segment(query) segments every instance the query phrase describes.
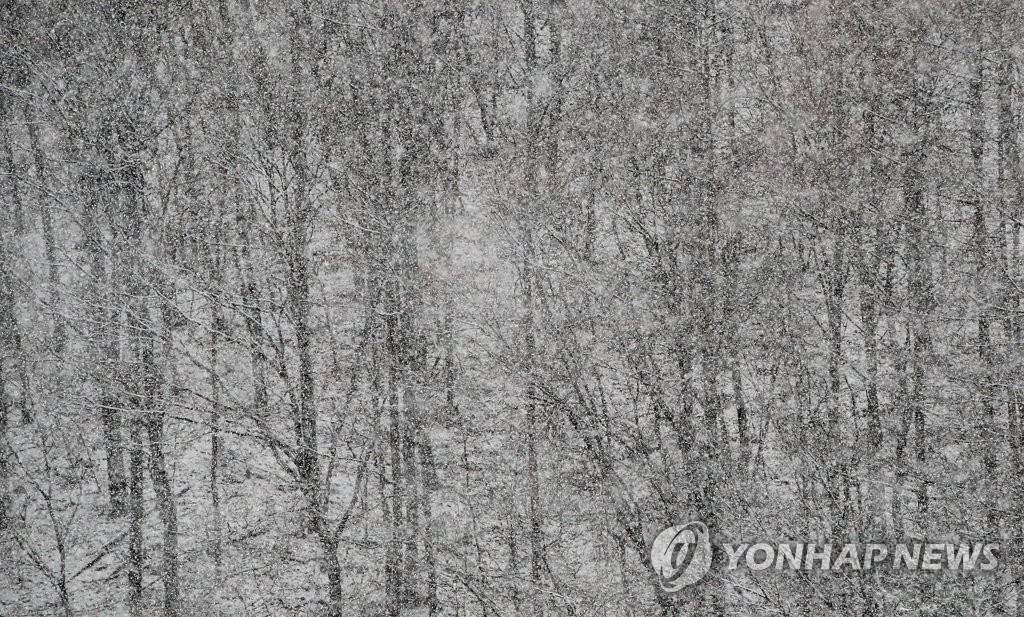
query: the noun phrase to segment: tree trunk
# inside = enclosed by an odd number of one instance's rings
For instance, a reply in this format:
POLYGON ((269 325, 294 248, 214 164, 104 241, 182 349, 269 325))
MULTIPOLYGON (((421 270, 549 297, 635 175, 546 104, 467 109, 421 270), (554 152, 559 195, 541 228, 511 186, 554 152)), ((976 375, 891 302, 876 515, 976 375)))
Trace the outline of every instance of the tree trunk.
POLYGON ((213 532, 212 547, 215 566, 219 577, 222 566, 222 518, 219 479, 219 473, 221 465, 221 419, 222 411, 220 378, 218 373, 220 342, 220 335, 224 322, 221 312, 220 299, 219 295, 222 283, 220 273, 221 265, 217 259, 211 266, 214 273, 213 284, 214 288, 211 294, 210 359, 209 375, 211 392, 209 484, 213 517, 213 532))
POLYGON ((931 305, 931 292, 930 267, 927 261, 929 254, 925 247, 924 229, 926 225, 923 182, 919 169, 921 154, 912 154, 904 175, 904 191, 910 234, 908 251, 909 287, 910 303, 913 314, 908 332, 910 396, 908 406, 912 414, 912 424, 915 436, 914 445, 914 455, 918 477, 917 504, 919 512, 924 515, 928 510, 928 471, 925 466, 927 445, 923 393, 925 382, 925 365, 930 347, 929 325, 926 321, 931 305))
MULTIPOLYGON (((4 240, 0 235, 0 349, 6 351, 5 356, 14 358, 19 376, 20 396, 17 401, 23 424, 29 424, 32 420, 29 385, 28 362, 22 340, 20 327, 17 320, 16 299, 14 284, 15 278, 11 266, 11 258, 4 240)), ((0 381, 0 396, 7 396, 4 382, 0 381)))
POLYGON ((10 513, 12 488, 10 480, 11 470, 10 455, 6 446, 8 442, 9 410, 7 396, 2 390, 4 382, 4 369, 0 363, 0 535, 8 530, 8 518, 10 513))
MULTIPOLYGON (((131 414, 129 418, 129 505, 130 523, 128 549, 128 564, 127 575, 129 588, 128 595, 129 614, 133 617, 144 617, 143 599, 144 556, 143 531, 145 514, 144 503, 144 483, 145 451, 143 445, 143 436, 139 395, 133 395, 131 402, 131 414)), ((132 379, 137 374, 130 374, 127 378, 132 379)), ((138 387, 138 383, 128 387, 138 387)))
POLYGON ((397 617, 407 596, 406 583, 402 566, 403 560, 403 543, 401 534, 404 524, 403 505, 405 501, 401 453, 401 430, 399 404, 396 379, 396 369, 391 367, 387 381, 389 390, 387 397, 387 404, 389 416, 388 447, 390 463, 391 503, 387 514, 390 519, 390 537, 388 542, 385 568, 387 605, 390 617, 397 617))
POLYGON ((523 372, 526 382, 524 396, 528 510, 528 544, 530 552, 529 593, 530 614, 536 616, 544 614, 540 588, 544 559, 538 450, 540 430, 536 407, 537 395, 534 372, 536 359, 534 308, 535 277, 534 266, 534 233, 532 229, 533 209, 539 209, 541 197, 538 184, 540 170, 541 142, 537 96, 538 80, 537 53, 536 8, 532 0, 522 2, 524 37, 527 98, 526 130, 527 157, 524 180, 527 198, 523 213, 522 282, 523 338, 523 372))
POLYGON ((112 517, 120 517, 127 514, 127 488, 123 439, 122 415, 119 409, 121 405, 111 378, 118 361, 119 312, 110 300, 116 296, 113 292, 114 277, 107 276, 103 236, 99 219, 99 203, 94 195, 84 204, 83 219, 83 245, 90 259, 90 297, 93 308, 89 315, 92 325, 90 331, 93 354, 92 381, 97 392, 96 408, 102 426, 107 472, 107 487, 112 517))
POLYGON ((306 523, 307 530, 315 529, 315 519, 321 506, 319 487, 320 473, 318 456, 317 411, 314 399, 314 381, 311 339, 309 287, 310 273, 304 238, 307 232, 305 223, 299 223, 292 229, 291 246, 289 260, 289 304, 294 325, 297 351, 299 362, 299 401, 296 421, 297 435, 295 462, 302 490, 306 499, 308 508, 306 523))
POLYGON ((48 269, 50 301, 50 309, 53 313, 54 327, 52 347, 55 354, 60 355, 63 351, 66 340, 66 324, 61 310, 60 281, 55 233, 51 209, 50 201, 46 194, 46 183, 47 179, 45 161, 39 141, 37 123, 29 118, 28 129, 38 182, 41 188, 40 192, 39 205, 43 231, 43 236, 48 269))
POLYGON ((142 365, 144 384, 145 422, 149 444, 149 471, 163 528, 162 578, 164 586, 164 617, 178 617, 180 613, 180 597, 178 553, 178 528, 176 504, 163 450, 164 411, 160 409, 163 380, 156 363, 153 350, 154 342, 150 331, 148 340, 143 342, 142 365))
POLYGON ((344 589, 342 585, 342 570, 338 555, 338 540, 329 534, 322 534, 320 540, 324 558, 324 563, 328 578, 328 589, 330 602, 327 613, 328 617, 343 617, 344 589))
POLYGON ((3 121, 3 134, 0 138, 3 144, 3 163, 5 173, 10 180, 10 189, 14 219, 14 230, 18 235, 24 232, 24 207, 18 181, 19 176, 13 150, 13 138, 11 134, 10 124, 6 120, 5 110, 7 93, 2 93, 0 97, 0 121, 3 121))

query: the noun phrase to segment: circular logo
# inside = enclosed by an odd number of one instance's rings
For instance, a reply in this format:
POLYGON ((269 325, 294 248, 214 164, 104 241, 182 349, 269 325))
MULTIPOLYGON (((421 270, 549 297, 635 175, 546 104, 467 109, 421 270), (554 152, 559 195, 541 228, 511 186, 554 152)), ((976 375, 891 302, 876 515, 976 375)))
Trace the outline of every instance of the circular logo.
POLYGON ((711 545, 707 526, 703 522, 695 521, 682 525, 670 527, 662 531, 655 539, 651 549, 651 564, 658 575, 661 588, 665 591, 673 593, 700 580, 709 570, 711 563, 711 545))

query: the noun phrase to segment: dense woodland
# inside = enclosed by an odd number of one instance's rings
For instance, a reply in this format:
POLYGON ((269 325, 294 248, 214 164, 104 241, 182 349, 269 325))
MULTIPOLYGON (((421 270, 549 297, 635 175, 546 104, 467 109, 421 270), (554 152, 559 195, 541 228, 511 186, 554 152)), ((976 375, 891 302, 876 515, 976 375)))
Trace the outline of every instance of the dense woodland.
POLYGON ((166 0, 4 0, 0 2, 0 592, 0 616, 513 616, 1024 615, 1024 273, 1021 196, 1022 8, 1017 0, 806 0, 651 2, 588 0, 166 0), (726 571, 718 562, 705 580, 675 595, 662 593, 647 560, 651 541, 663 527, 692 520, 706 521, 716 541, 1000 541, 1000 567, 993 573, 726 571))

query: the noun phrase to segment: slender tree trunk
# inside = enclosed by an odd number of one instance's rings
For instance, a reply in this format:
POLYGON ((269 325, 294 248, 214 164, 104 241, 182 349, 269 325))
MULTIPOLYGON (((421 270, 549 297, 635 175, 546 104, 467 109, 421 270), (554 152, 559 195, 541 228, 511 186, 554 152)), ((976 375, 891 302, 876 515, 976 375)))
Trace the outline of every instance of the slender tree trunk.
POLYGON ((111 506, 111 516, 120 517, 127 514, 127 486, 126 473, 124 467, 124 451, 122 421, 121 402, 112 395, 106 395, 100 403, 100 410, 107 461, 108 489, 111 506))
MULTIPOLYGON (((145 514, 144 503, 144 484, 145 452, 143 444, 144 437, 138 395, 133 395, 131 402, 131 414, 129 418, 129 507, 130 523, 128 543, 128 562, 127 575, 129 588, 128 593, 128 604, 130 617, 144 617, 143 597, 145 554, 144 556, 143 530, 145 514)), ((137 375, 131 374, 127 377, 134 382, 137 375)), ((128 387, 138 387, 138 384, 132 384, 128 387)))
MULTIPOLYGON (((974 204, 973 220, 977 279, 982 286, 978 293, 979 306, 978 310, 977 337, 979 358, 982 371, 980 393, 983 420, 986 426, 985 437, 997 435, 998 428, 995 423, 995 388, 993 382, 995 367, 990 330, 991 322, 989 305, 994 302, 984 285, 990 280, 989 265, 991 258, 988 247, 990 238, 987 227, 985 198, 980 193, 984 184, 983 160, 985 141, 984 70, 983 49, 979 49, 975 73, 969 87, 971 108, 970 131, 970 152, 974 165, 974 187, 966 202, 974 204)), ((983 465, 990 478, 996 478, 995 448, 982 448, 983 465)), ((993 503, 987 514, 991 532, 996 524, 993 503)))
MULTIPOLYGON (((0 348, 6 351, 6 355, 15 359, 19 377, 20 395, 17 402, 23 424, 32 423, 28 368, 28 359, 23 345, 20 327, 17 320, 16 297, 14 285, 15 279, 11 264, 12 257, 7 248, 6 242, 0 236, 0 348)), ((0 390, 0 396, 7 396, 6 392, 0 390)), ((4 382, 0 382, 0 388, 4 387, 4 382)))
POLYGON ((527 98, 527 156, 525 178, 527 200, 523 214, 522 298, 524 347, 523 370, 526 381, 524 397, 525 414, 528 511, 528 543, 530 551, 529 593, 530 601, 530 615, 544 615, 543 604, 540 598, 544 557, 538 452, 540 429, 536 406, 537 394, 534 374, 536 358, 534 303, 535 290, 533 213, 530 209, 539 210, 541 196, 539 190, 540 141, 539 124, 541 119, 537 109, 537 90, 538 86, 536 8, 532 0, 522 2, 523 15, 527 98))
MULTIPOLYGON (((1008 347, 1019 347, 1024 341, 1024 323, 1021 318, 1021 282, 1019 242, 1021 227, 1019 215, 1020 203, 1020 160, 1018 140, 1020 127, 1013 103, 1018 90, 1015 61, 1009 50, 1005 50, 1000 55, 997 70, 997 199, 999 215, 998 229, 1001 275, 1001 302, 1005 310, 1002 322, 1005 342, 1008 347)), ((1006 488, 1016 495, 1021 495, 1024 487, 1024 458, 1022 454, 1022 424, 1024 420, 1024 398, 1020 385, 1024 379, 1024 374, 1018 366, 1012 366, 1001 376, 1007 405, 1007 431, 1010 459, 1006 462, 1011 480, 1006 488)), ((1006 572, 1004 586, 1010 594, 1015 595, 1016 615, 1024 617, 1024 565, 1006 572)), ((1014 504, 1014 513, 1006 518, 1009 534, 1020 534, 1024 528, 1024 507, 1018 497, 1014 504)))
POLYGON ((96 407, 101 422, 106 459, 107 479, 111 516, 120 517, 127 514, 127 488, 121 407, 111 378, 118 361, 119 312, 112 300, 117 296, 113 288, 116 278, 107 274, 103 234, 100 226, 99 213, 100 204, 94 195, 85 203, 83 216, 84 246, 90 261, 90 297, 93 308, 90 315, 92 324, 91 339, 94 356, 92 377, 97 393, 96 407))
MULTIPOLYGON (((8 442, 9 410, 7 396, 0 390, 0 534, 7 532, 11 501, 12 488, 10 479, 11 473, 10 455, 6 446, 8 442)), ((0 363, 0 388, 3 387, 5 377, 2 363, 0 363)))
POLYGON ((3 168, 10 182, 10 191, 13 210, 15 232, 20 235, 24 230, 24 207, 18 180, 19 176, 13 150, 13 138, 9 124, 6 117, 5 110, 7 93, 2 93, 0 97, 0 120, 3 124, 3 134, 0 138, 3 144, 3 168))
POLYGON ((294 322, 296 346, 299 362, 299 397, 297 425, 296 465, 308 508, 306 529, 311 531, 316 527, 314 519, 318 516, 317 512, 321 507, 319 491, 320 474, 318 457, 317 412, 314 396, 313 356, 311 346, 310 304, 309 293, 310 268, 304 239, 307 228, 302 214, 297 214, 297 222, 292 231, 289 265, 289 304, 294 322))
POLYGON ((222 284, 220 272, 221 263, 218 259, 211 267, 214 273, 213 290, 211 294, 210 359, 210 368, 209 375, 211 391, 211 423, 209 476, 211 503, 213 514, 213 533, 212 546, 215 566, 219 577, 222 569, 222 520, 219 475, 221 464, 221 420, 222 410, 219 366, 220 334, 224 324, 220 303, 220 291, 222 284))
POLYGON ((173 347, 169 304, 173 302, 174 294, 173 288, 165 280, 158 292, 164 301, 159 314, 165 330, 165 341, 163 347, 163 367, 159 366, 156 354, 158 331, 153 323, 153 318, 140 292, 137 312, 133 314, 134 322, 132 330, 137 341, 139 360, 141 398, 139 410, 148 440, 148 470, 153 485, 157 510, 163 527, 162 542, 162 558, 160 574, 164 589, 163 607, 165 617, 178 617, 181 613, 178 541, 178 522, 175 496, 163 449, 166 412, 164 408, 167 385, 167 380, 163 371, 164 366, 171 369, 171 382, 173 388, 173 347))
MULTIPOLYGON (((248 338, 249 353, 252 376, 253 393, 252 414, 258 427, 264 428, 268 410, 267 359, 264 350, 264 330, 262 312, 260 305, 260 293, 253 275, 248 266, 251 258, 246 248, 237 266, 244 277, 239 291, 243 302, 242 313, 248 338)), ((248 239, 243 233, 242 241, 244 246, 248 239)))
MULTIPOLYGON (((879 307, 878 296, 879 284, 877 280, 883 241, 884 227, 879 200, 873 183, 877 173, 876 155, 870 153, 869 175, 872 185, 869 190, 869 212, 875 212, 879 218, 873 231, 873 237, 869 242, 867 234, 872 233, 865 227, 862 219, 859 225, 861 244, 857 264, 860 282, 860 314, 863 328, 864 348, 867 380, 866 389, 866 410, 868 429, 868 442, 875 451, 882 446, 883 435, 878 393, 878 371, 879 367, 878 338, 879 307)), ((875 132, 876 112, 873 105, 866 115, 866 140, 873 149, 878 147, 875 132)))
POLYGON ((344 589, 342 583, 342 568, 338 556, 338 540, 331 534, 321 534, 320 538, 328 580, 328 589, 330 601, 328 612, 328 617, 342 617, 344 602, 344 589))
POLYGON ((162 380, 154 356, 153 346, 154 342, 151 338, 143 343, 142 369, 145 381, 145 411, 147 435, 149 440, 149 471, 163 528, 163 548, 162 577, 164 588, 164 617, 177 617, 181 614, 178 554, 178 530, 177 513, 174 494, 163 451, 164 430, 164 412, 160 408, 159 394, 162 389, 162 380))
POLYGON ((413 388, 409 381, 409 375, 403 375, 402 410, 402 422, 400 442, 403 475, 401 479, 405 485, 405 515, 403 540, 404 548, 403 578, 407 585, 407 602, 411 605, 418 604, 419 545, 419 539, 422 534, 420 514, 421 499, 419 481, 419 466, 417 460, 416 436, 414 431, 413 388))
POLYGON ((405 500, 401 452, 401 429, 396 370, 393 366, 389 371, 387 403, 389 418, 388 445, 389 450, 392 488, 390 496, 391 502, 389 513, 391 526, 386 558, 386 576, 389 580, 386 586, 389 597, 387 603, 390 617, 397 617, 407 596, 406 583, 402 567, 403 553, 402 529, 404 524, 403 504, 405 500))
POLYGON ((923 181, 918 168, 920 155, 912 155, 905 172, 904 187, 910 233, 908 253, 910 307, 912 312, 909 333, 909 347, 910 395, 908 406, 912 413, 912 420, 915 437, 914 444, 914 456, 919 477, 917 488, 917 506, 921 514, 928 512, 928 471, 925 466, 927 442, 923 395, 925 379, 925 364, 930 347, 929 324, 925 322, 930 311, 931 301, 930 267, 927 261, 929 254, 925 248, 924 228, 926 223, 925 216, 923 181))
POLYGON ((28 129, 38 182, 41 188, 40 193, 39 206, 43 231, 43 236, 48 269, 50 300, 50 308, 53 312, 54 326, 52 345, 53 352, 58 355, 62 353, 66 342, 66 324, 61 310, 60 283, 60 273, 56 245, 56 240, 50 202, 47 196, 45 187, 47 178, 44 155, 39 142, 38 129, 36 122, 29 119, 28 129))

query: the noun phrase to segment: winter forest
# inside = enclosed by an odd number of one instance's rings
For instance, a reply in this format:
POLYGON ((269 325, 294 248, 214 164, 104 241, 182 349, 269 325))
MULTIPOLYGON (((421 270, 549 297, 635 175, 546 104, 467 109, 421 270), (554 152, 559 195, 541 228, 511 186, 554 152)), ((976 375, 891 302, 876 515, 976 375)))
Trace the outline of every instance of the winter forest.
POLYGON ((729 616, 1024 615, 1024 269, 1021 137, 1023 7, 1017 0, 699 0, 672 3, 604 0, 130 0, 1 0, 0 28, 0 615, 9 616, 729 616), (648 560, 652 540, 665 526, 703 520, 717 541, 893 542, 908 539, 1002 543, 995 572, 713 570, 706 580, 672 596, 661 591, 648 560))

